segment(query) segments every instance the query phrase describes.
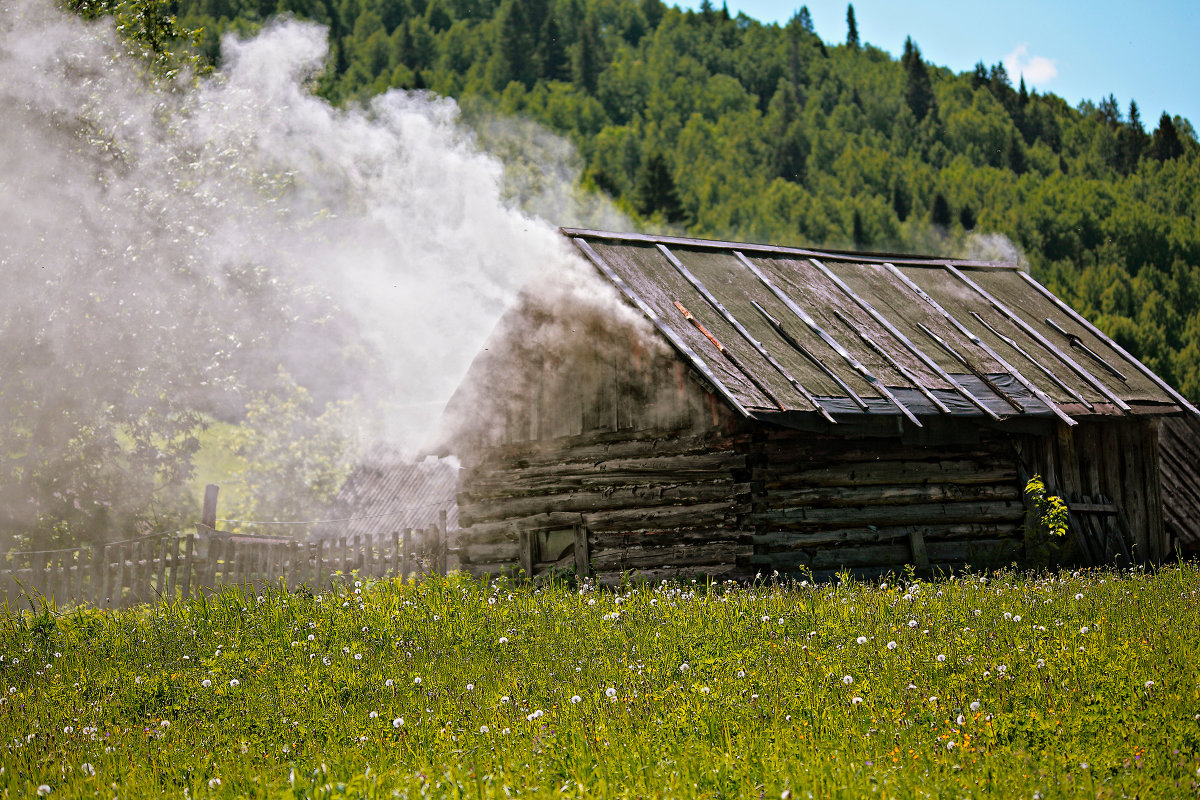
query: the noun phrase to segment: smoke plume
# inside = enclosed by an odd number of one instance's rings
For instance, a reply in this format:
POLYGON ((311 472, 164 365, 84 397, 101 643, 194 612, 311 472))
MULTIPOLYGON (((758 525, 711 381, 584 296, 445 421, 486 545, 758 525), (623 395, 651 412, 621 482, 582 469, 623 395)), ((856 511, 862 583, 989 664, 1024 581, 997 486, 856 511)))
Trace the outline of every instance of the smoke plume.
POLYGON ((509 154, 505 162, 483 151, 452 100, 392 91, 361 108, 335 109, 308 90, 326 60, 326 30, 294 20, 273 23, 252 40, 225 39, 222 70, 194 85, 154 83, 124 51, 109 23, 85 21, 60 11, 48 0, 11 0, 0 18, 0 369, 0 456, 7 482, 0 496, 0 527, 25 527, 50 519, 113 513, 121 503, 139 505, 187 464, 201 415, 234 413, 254 388, 270 380, 281 365, 320 400, 362 395, 391 409, 373 420, 403 446, 416 447, 505 309, 529 283, 559 284, 553 294, 614 303, 550 223, 519 207, 567 214, 553 223, 622 224, 614 211, 573 191, 575 157, 560 139, 520 124, 490 120, 484 135, 509 154))

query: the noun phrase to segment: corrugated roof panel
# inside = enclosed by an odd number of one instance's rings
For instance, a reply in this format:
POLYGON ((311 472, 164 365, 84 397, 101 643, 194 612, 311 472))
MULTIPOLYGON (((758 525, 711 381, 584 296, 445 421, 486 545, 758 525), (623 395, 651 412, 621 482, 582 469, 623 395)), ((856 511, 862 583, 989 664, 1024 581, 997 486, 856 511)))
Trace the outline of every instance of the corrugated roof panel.
POLYGON ((448 531, 458 529, 457 491, 458 469, 454 463, 443 459, 430 458, 415 463, 394 450, 382 447, 374 450, 355 468, 339 491, 336 501, 340 516, 352 518, 348 522, 332 524, 320 534, 324 536, 362 535, 384 535, 396 531, 425 528, 438 524, 440 511, 446 511, 448 531))

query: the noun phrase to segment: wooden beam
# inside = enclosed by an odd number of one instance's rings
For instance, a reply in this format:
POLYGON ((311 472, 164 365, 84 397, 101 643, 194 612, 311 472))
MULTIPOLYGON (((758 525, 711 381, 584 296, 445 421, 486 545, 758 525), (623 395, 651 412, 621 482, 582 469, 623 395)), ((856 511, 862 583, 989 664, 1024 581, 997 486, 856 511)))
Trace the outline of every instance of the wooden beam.
POLYGON ((922 383, 911 370, 901 364, 889 353, 837 309, 833 307, 832 312, 849 329, 855 332, 864 343, 874 352, 882 358, 914 387, 919 391, 937 408, 943 413, 950 413, 950 409, 929 389, 922 383))
POLYGON ((660 243, 658 248, 676 269, 727 322, 819 412, 831 423, 836 423, 835 419, 822 407, 816 399, 786 368, 782 366, 750 332, 720 302, 695 275, 691 273, 673 253, 664 245, 660 243))
POLYGON ((948 271, 983 297, 997 310, 1085 381, 1125 412, 1130 412, 1129 406, 1105 385, 1021 317, 961 272, 951 265, 946 264, 948 271))
POLYGON ((619 291, 643 313, 652 324, 670 343, 679 352, 709 380, 715 390, 723 396, 742 416, 747 418, 751 416, 748 410, 718 378, 706 362, 687 345, 657 314, 648 304, 644 302, 620 276, 594 251, 586 240, 576 237, 575 242, 580 249, 619 291))
POLYGON ((882 397, 890 402, 917 427, 923 427, 919 420, 885 385, 834 338, 820 326, 812 316, 808 314, 739 251, 734 251, 734 255, 743 263, 776 298, 830 347, 882 397))
POLYGON ((1094 406, 1078 392, 1060 379, 1047 367, 1039 362, 1012 339, 999 331, 989 324, 978 312, 970 311, 971 315, 988 331, 1006 344, 1038 369, 1057 386, 1089 410, 1094 410, 1094 406))
POLYGON ((817 259, 813 258, 808 260, 841 290, 847 296, 899 341, 914 355, 957 392, 961 396, 992 419, 998 421, 1001 417, 964 387, 880 313, 864 299, 859 297, 835 274, 817 259))
POLYGON ((919 528, 914 528, 909 535, 909 543, 912 561, 921 572, 928 572, 930 568, 930 562, 927 550, 925 544, 923 531, 919 528))
POLYGON ((915 283, 891 263, 884 263, 883 267, 937 311, 963 335, 994 359, 1010 374, 1030 391, 1067 425, 1078 424, 1068 415, 1050 398, 998 353, 968 329, 915 283))
POLYGON ((1200 411, 1169 385, 1115 342, 1106 336, 1081 315, 1076 312, 1065 303, 1023 271, 1017 271, 1018 275, 1036 290, 1048 299, 1060 310, 1134 365, 1143 375, 1152 381, 1185 409, 1200 416, 1200 411))
POLYGON ((590 559, 587 528, 580 524, 575 524, 573 528, 574 546, 574 559, 576 574, 579 578, 587 577, 590 573, 590 559))

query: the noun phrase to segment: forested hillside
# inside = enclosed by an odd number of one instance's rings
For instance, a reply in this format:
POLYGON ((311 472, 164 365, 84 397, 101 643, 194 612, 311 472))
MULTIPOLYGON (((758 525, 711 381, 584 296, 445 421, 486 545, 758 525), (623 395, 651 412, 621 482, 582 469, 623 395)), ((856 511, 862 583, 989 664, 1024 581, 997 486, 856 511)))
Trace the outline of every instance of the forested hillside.
POLYGON ((691 234, 786 243, 931 252, 986 251, 996 240, 965 233, 1003 233, 1022 250, 1037 275, 1194 399, 1200 399, 1200 152, 1193 126, 1180 117, 1143 121, 1136 105, 1109 98, 1073 109, 1062 98, 1013 85, 1001 64, 958 75, 926 62, 911 40, 899 58, 859 41, 856 30, 816 32, 805 7, 785 26, 769 25, 707 5, 690 13, 652 0, 182 0, 176 10, 184 26, 203 29, 202 53, 216 60, 222 30, 251 31, 276 14, 291 14, 329 25, 332 58, 316 90, 336 103, 353 102, 393 88, 425 89, 458 99, 468 116, 483 109, 532 118, 570 137, 586 163, 585 182, 610 194, 648 227, 677 226, 691 234))

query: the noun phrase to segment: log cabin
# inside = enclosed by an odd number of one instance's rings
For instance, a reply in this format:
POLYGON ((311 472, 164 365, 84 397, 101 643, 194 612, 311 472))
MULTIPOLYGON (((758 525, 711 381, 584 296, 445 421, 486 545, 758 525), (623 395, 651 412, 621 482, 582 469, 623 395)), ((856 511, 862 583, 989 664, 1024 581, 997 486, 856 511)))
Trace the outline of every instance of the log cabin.
POLYGON ((773 574, 822 578, 844 571, 867 577, 910 568, 921 573, 1035 563, 1036 525, 1030 524, 1023 487, 1035 474, 1069 505, 1071 563, 1160 563, 1172 555, 1160 477, 1159 428, 1165 419, 1197 416, 1194 405, 1015 264, 797 248, 563 228, 562 234, 619 301, 580 309, 529 294, 503 318, 446 409, 447 449, 459 457, 459 552, 462 568, 476 575, 571 570, 605 581, 697 577, 742 580, 773 574))

